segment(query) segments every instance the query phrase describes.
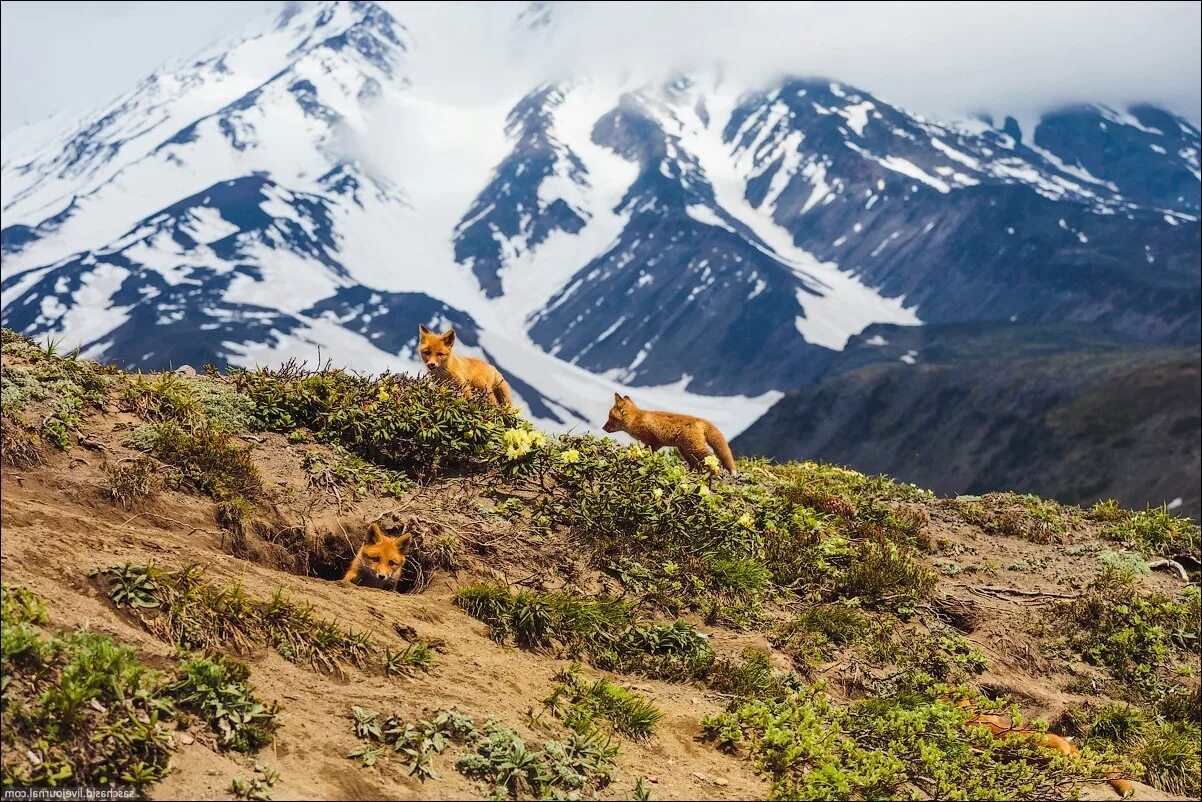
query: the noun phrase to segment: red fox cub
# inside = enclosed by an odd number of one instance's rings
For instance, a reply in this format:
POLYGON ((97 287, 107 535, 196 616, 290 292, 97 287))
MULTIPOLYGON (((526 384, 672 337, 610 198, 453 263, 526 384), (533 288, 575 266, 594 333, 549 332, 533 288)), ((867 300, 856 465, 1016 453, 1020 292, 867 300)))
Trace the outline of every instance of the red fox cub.
POLYGON ((402 576, 406 556, 412 543, 412 535, 407 533, 394 537, 385 534, 378 524, 372 523, 369 528, 367 541, 359 550, 343 578, 343 582, 348 582, 367 587, 389 590, 395 590, 402 576))
POLYGON ((710 454, 707 446, 712 447, 721 465, 733 475, 737 472, 734 458, 724 437, 714 424, 704 419, 683 414, 639 409, 629 396, 621 396, 615 392, 614 401, 604 428, 606 432, 624 431, 654 451, 665 446, 672 446, 677 448, 691 469, 699 469, 710 454))
POLYGON ((432 375, 451 378, 468 394, 481 390, 485 391, 489 402, 502 407, 509 407, 511 403, 510 391, 506 381, 497 369, 483 360, 455 355, 451 350, 457 338, 454 328, 442 333, 432 332, 423 325, 419 323, 419 354, 427 369, 432 375))
MULTIPOLYGON (((1028 728, 1017 726, 1011 718, 1007 715, 981 713, 973 710, 973 718, 966 722, 966 726, 987 728, 996 737, 1017 737, 1026 739, 1038 746, 1054 750, 1067 757, 1080 757, 1080 750, 1065 737, 1028 728)), ((1122 797, 1126 797, 1134 793, 1134 785, 1129 780, 1113 775, 1107 778, 1108 783, 1122 797)), ((956 705, 972 709, 971 704, 963 700, 956 705)))

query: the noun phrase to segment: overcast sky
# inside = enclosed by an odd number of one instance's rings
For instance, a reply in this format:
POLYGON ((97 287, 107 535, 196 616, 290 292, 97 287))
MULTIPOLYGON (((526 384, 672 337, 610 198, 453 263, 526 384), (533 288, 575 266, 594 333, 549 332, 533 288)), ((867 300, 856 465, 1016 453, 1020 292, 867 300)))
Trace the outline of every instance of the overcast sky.
MULTIPOLYGON (((1086 3, 911 3, 573 2, 556 9, 558 31, 543 46, 515 51, 503 43, 501 19, 513 16, 522 3, 402 2, 389 4, 428 54, 436 49, 440 86, 483 89, 504 75, 549 76, 573 70, 649 77, 720 61, 729 72, 757 82, 785 73, 829 75, 916 111, 934 115, 980 112, 1026 116, 1071 101, 1098 101, 1121 107, 1142 99, 1164 105, 1198 122, 1202 108, 1198 76, 1202 70, 1202 3, 1086 3)), ((236 34, 280 4, 269 2, 9 2, 2 3, 2 127, 3 132, 67 106, 89 108, 125 92, 166 60, 192 54, 222 37, 236 34)))

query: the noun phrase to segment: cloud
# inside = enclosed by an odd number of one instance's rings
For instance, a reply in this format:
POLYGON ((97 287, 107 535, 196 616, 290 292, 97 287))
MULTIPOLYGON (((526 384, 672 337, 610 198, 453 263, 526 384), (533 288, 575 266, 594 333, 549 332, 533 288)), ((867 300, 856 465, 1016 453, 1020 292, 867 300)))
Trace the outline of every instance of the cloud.
MULTIPOLYGON (((633 84, 657 80, 673 71, 719 66, 736 86, 763 85, 784 74, 828 76, 859 87, 887 101, 933 117, 981 112, 1025 118, 1071 102, 1101 102, 1121 108, 1141 100, 1160 104, 1196 122, 1202 117, 1201 5, 1195 2, 955 2, 576 2, 551 4, 552 26, 519 32, 516 21, 529 2, 434 2, 401 0, 384 4, 412 33, 416 50, 411 65, 414 91, 431 100, 444 99, 454 105, 493 104, 544 80, 580 74, 633 84)), ((240 27, 273 3, 228 3, 214 12, 210 3, 7 3, 3 4, 4 131, 70 103, 97 104, 125 92, 165 59, 194 51, 240 27)))
POLYGON ((914 111, 936 116, 985 112, 1028 118, 1051 108, 1075 102, 1099 102, 1122 108, 1139 101, 1160 104, 1197 122, 1202 114, 1202 46, 1198 33, 1202 20, 1202 5, 1192 2, 956 2, 576 2, 551 4, 552 26, 515 37, 514 20, 529 2, 461 3, 396 2, 387 5, 414 31, 421 55, 414 67, 430 83, 458 95, 488 97, 516 84, 580 74, 636 83, 660 78, 672 72, 719 67, 737 85, 764 85, 786 74, 833 77, 914 111))

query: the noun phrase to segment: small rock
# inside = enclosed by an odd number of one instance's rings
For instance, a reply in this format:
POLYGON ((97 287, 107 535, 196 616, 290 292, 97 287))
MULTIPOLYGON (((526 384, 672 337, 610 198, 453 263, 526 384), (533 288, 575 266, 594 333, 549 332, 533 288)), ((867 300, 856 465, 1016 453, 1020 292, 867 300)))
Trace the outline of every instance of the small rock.
POLYGON ((179 742, 184 745, 192 745, 195 741, 194 737, 187 733, 183 733, 179 735, 179 742))
POLYGON ((729 781, 723 778, 716 778, 711 781, 716 786, 724 787, 729 785, 729 781))
POLYGON ((658 784, 658 777, 651 775, 644 775, 647 781, 654 784, 658 784))
POLYGON ((703 773, 697 772, 693 772, 692 775, 694 778, 700 781, 705 781, 706 777, 703 773))
POLYGON ((197 372, 194 368, 188 365, 184 365, 174 370, 175 374, 183 376, 196 376, 197 372))

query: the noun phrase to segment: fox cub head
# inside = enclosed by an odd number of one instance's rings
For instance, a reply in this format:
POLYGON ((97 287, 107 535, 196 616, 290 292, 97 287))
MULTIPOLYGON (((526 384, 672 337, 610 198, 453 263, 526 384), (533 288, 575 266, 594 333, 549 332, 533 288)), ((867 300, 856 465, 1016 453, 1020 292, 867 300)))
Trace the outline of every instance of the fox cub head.
POLYGON ((452 348, 456 340, 456 333, 453 328, 440 334, 431 331, 419 323, 419 353, 421 358, 428 370, 435 371, 444 367, 451 354, 452 348))
POLYGON ((603 428, 606 432, 611 433, 624 430, 628 419, 631 414, 637 411, 637 408, 629 396, 622 396, 614 393, 614 403, 609 412, 608 419, 603 428))
POLYGON ((357 556, 358 572, 352 579, 357 585, 392 590, 396 588, 402 576, 406 556, 412 543, 412 535, 407 533, 394 537, 385 534, 378 524, 372 523, 369 528, 367 541, 360 549, 357 556))

